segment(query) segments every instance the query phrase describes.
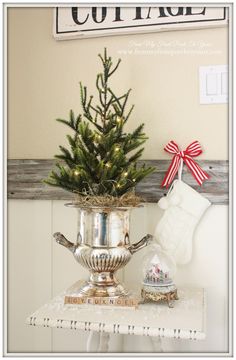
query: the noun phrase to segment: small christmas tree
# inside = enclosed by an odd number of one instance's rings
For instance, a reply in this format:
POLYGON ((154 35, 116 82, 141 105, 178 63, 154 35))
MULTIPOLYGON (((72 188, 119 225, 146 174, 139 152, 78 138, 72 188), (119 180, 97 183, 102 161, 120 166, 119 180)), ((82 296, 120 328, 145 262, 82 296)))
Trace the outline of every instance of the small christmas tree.
POLYGON ((95 106, 93 103, 93 96, 88 97, 87 92, 87 88, 80 83, 80 92, 83 115, 75 116, 71 109, 69 120, 58 119, 56 120, 66 125, 73 130, 74 136, 66 135, 71 149, 70 150, 60 145, 61 154, 54 157, 64 161, 56 164, 57 171, 52 170, 45 182, 51 185, 60 187, 83 196, 108 196, 119 197, 133 190, 136 184, 149 174, 154 171, 154 167, 146 167, 145 164, 141 167, 137 167, 137 160, 141 157, 144 147, 139 148, 147 139, 143 131, 144 124, 139 125, 132 133, 124 133, 124 127, 130 116, 134 106, 126 113, 126 106, 130 91, 120 96, 115 95, 109 84, 109 80, 118 68, 121 60, 119 59, 114 67, 110 56, 108 58, 106 48, 103 56, 99 54, 103 68, 103 72, 97 75, 96 83, 100 104, 95 106))

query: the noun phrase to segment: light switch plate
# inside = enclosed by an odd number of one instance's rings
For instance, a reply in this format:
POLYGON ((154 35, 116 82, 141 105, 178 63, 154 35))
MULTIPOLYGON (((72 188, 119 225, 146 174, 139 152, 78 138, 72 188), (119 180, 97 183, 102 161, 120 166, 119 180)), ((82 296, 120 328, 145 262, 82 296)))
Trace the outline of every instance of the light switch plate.
POLYGON ((213 65, 211 66, 201 66, 199 69, 199 73, 200 95, 200 104, 207 104, 228 103, 228 65, 213 65))

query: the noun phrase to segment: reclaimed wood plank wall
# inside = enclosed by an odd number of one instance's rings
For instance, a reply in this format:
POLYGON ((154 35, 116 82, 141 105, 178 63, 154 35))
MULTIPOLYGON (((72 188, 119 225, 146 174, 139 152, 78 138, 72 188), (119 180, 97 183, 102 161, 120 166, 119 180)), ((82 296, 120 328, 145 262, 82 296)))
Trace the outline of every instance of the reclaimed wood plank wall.
MULTIPOLYGON (((8 160, 8 174, 7 193, 9 199, 30 199, 53 200, 70 200, 74 198, 73 194, 56 187, 47 186, 42 181, 48 174, 55 163, 52 159, 27 160, 8 160)), ((228 161, 220 160, 202 160, 197 163, 210 175, 210 179, 200 187, 185 166, 183 170, 183 179, 190 185, 200 193, 210 200, 214 204, 228 204, 229 198, 229 166, 228 161)), ((144 162, 152 166, 156 167, 156 171, 150 175, 137 185, 136 189, 136 193, 142 197, 147 202, 157 202, 167 191, 159 186, 170 164, 170 160, 144 160, 138 162, 141 164, 144 162)))

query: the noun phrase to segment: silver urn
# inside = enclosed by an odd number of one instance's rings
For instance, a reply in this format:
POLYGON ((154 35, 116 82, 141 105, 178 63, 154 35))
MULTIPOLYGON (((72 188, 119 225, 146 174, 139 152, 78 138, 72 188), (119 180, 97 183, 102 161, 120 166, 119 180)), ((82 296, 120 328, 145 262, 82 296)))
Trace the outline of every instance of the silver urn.
POLYGON ((82 208, 72 204, 66 204, 67 206, 76 207, 78 210, 78 235, 75 243, 70 242, 59 232, 55 233, 54 237, 58 243, 64 246, 73 253, 74 257, 79 263, 90 271, 90 277, 78 291, 78 296, 97 297, 112 297, 125 296, 129 293, 120 282, 115 278, 115 272, 126 265, 129 261, 134 253, 147 245, 152 239, 152 235, 147 235, 138 242, 134 244, 130 244, 130 213, 132 209, 127 207, 111 208, 92 207, 82 208))

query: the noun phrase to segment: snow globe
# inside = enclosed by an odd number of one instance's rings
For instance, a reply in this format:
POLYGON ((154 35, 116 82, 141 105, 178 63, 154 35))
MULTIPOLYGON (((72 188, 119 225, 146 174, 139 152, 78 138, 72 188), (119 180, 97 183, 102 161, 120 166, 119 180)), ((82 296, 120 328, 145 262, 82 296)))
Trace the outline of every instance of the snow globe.
POLYGON ((143 260, 143 277, 141 293, 143 303, 150 301, 158 302, 162 301, 166 301, 169 307, 173 307, 174 303, 173 300, 178 300, 177 289, 173 281, 174 276, 176 271, 176 265, 174 259, 167 252, 162 249, 160 245, 156 244, 150 246, 149 250, 143 260))

